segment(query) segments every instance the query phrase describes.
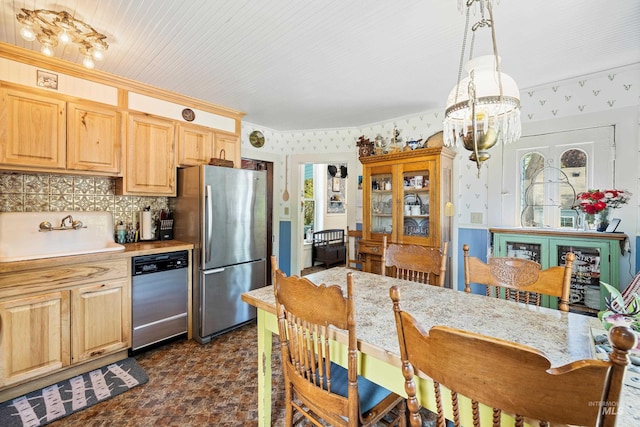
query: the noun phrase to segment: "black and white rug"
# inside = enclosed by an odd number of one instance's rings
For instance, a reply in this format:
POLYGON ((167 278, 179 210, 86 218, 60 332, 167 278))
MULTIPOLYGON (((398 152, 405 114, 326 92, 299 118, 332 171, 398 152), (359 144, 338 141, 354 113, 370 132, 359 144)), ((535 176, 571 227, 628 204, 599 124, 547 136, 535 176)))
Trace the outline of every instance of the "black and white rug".
POLYGON ((122 393, 136 386, 143 384, 148 381, 148 376, 133 358, 129 358, 72 378, 2 403, 0 405, 0 427, 35 427, 44 425, 122 393))

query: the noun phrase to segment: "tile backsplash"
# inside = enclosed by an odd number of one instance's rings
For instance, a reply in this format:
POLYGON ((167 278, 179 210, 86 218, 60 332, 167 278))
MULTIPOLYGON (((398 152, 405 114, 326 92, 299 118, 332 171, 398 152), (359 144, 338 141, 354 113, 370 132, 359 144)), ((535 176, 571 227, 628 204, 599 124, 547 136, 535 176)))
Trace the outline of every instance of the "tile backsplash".
POLYGON ((17 172, 0 172, 0 212, 30 212, 53 211, 103 211, 112 212, 115 224, 120 221, 135 226, 138 221, 138 212, 148 206, 156 214, 163 209, 168 209, 168 197, 122 196, 115 195, 115 179, 108 177, 21 173, 17 172))

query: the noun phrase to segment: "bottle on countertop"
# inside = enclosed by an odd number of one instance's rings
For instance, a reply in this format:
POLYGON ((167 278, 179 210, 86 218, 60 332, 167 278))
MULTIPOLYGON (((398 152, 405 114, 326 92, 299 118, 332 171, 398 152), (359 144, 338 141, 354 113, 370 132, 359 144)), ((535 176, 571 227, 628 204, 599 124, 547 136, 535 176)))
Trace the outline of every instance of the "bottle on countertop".
POLYGON ((121 220, 118 225, 116 227, 116 242, 120 244, 122 244, 126 243, 126 227, 121 220))

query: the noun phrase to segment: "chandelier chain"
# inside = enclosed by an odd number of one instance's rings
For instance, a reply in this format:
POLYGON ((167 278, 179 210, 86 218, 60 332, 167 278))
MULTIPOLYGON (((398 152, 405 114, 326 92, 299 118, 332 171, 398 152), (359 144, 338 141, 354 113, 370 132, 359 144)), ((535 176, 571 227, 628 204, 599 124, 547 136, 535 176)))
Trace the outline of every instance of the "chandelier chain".
MULTIPOLYGON (((467 36, 470 18, 470 9, 469 6, 466 10, 466 14, 465 27, 461 49, 461 52, 459 66, 457 81, 460 81, 462 77, 462 73, 464 61, 464 57, 466 49, 467 36)), ((457 85, 456 87, 455 102, 458 102, 459 91, 459 87, 457 85)), ((473 49, 473 39, 472 37, 471 52, 473 49)), ((473 1, 475 0, 468 0, 473 1)))
POLYGON ((489 14, 489 18, 491 22, 490 29, 491 27, 491 33, 493 48, 494 55, 496 59, 496 69, 498 78, 498 82, 500 98, 500 104, 503 100, 503 89, 501 71, 498 51, 495 30, 495 26, 493 23, 493 16, 491 3, 490 0, 487 4, 487 9, 489 14))

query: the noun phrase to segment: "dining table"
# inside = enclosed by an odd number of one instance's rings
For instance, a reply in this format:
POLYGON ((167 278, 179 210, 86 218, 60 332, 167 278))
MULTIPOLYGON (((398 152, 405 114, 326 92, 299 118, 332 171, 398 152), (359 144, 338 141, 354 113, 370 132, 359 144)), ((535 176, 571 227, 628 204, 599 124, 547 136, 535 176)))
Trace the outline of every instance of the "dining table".
MULTIPOLYGON (((532 347, 544 353, 554 368, 579 360, 597 358, 592 331, 601 327, 600 322, 594 317, 474 294, 470 294, 457 290, 423 284, 342 267, 336 267, 304 276, 315 284, 340 285, 346 293, 347 273, 353 274, 356 328, 359 356, 359 374, 400 395, 406 396, 394 315, 388 289, 395 285, 400 289, 400 307, 412 315, 426 331, 439 324, 514 342, 532 347)), ((271 425, 271 358, 273 334, 278 334, 273 285, 243 293, 242 300, 257 308, 258 350, 258 426, 271 425)), ((617 413, 617 427, 640 426, 640 389, 625 383, 617 407, 606 409, 617 413)), ((436 410, 432 381, 420 374, 416 379, 420 404, 427 409, 436 410)), ((346 332, 335 331, 332 339, 335 344, 335 355, 338 363, 346 363, 346 332)), ((471 415, 464 413, 462 425, 473 425, 471 415)), ((490 408, 482 408, 482 418, 491 418, 490 408)))

